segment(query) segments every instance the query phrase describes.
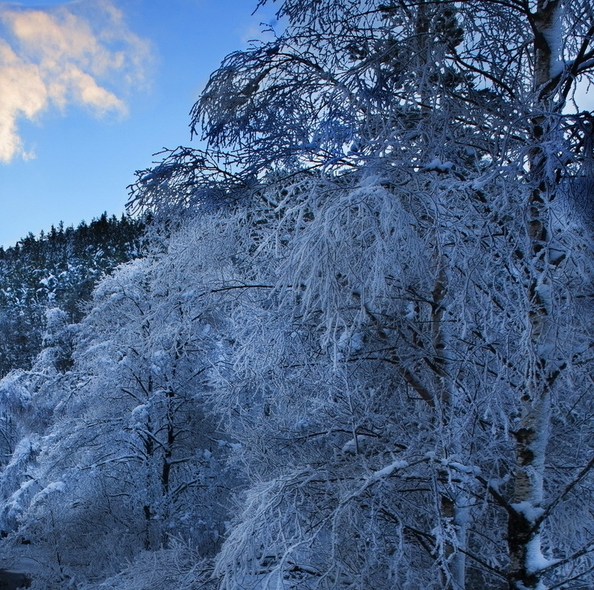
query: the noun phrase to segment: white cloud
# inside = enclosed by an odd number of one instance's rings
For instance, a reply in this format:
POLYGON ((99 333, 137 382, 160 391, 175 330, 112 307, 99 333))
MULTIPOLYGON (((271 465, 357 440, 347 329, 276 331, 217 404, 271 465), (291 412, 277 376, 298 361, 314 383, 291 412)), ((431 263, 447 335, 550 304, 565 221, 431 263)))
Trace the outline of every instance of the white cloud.
POLYGON ((0 162, 9 162, 17 156, 29 158, 18 131, 18 119, 36 120, 48 108, 56 107, 63 111, 70 105, 84 106, 97 116, 113 113, 120 116, 125 115, 128 109, 121 95, 128 88, 142 86, 145 82, 146 69, 150 59, 149 43, 127 29, 122 12, 108 0, 94 0, 63 5, 51 10, 29 9, 0 4, 0 20, 4 25, 6 33, 0 42, 0 162))

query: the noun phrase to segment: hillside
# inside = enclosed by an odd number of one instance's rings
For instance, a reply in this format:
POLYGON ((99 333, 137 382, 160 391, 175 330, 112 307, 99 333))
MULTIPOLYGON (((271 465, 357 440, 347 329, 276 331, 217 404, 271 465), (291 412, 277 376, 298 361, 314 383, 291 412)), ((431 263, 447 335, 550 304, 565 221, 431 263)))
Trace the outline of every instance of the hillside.
POLYGON ((51 231, 36 237, 31 233, 12 247, 6 249, 0 248, 0 352, 0 376, 4 376, 14 368, 28 369, 42 347, 46 311, 57 307, 65 312, 70 322, 75 323, 83 317, 85 304, 89 299, 98 280, 118 265, 140 255, 144 222, 127 216, 109 217, 105 214, 87 224, 83 222, 77 227, 52 226, 51 231))

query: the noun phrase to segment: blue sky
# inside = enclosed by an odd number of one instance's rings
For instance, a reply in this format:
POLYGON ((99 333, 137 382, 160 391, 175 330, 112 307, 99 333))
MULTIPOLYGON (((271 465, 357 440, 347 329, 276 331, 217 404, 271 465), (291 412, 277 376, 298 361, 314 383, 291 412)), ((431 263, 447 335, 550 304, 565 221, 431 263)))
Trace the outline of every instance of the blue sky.
POLYGON ((258 0, 78 0, 73 2, 37 1, 0 4, 0 245, 8 247, 30 232, 36 233, 62 221, 68 226, 97 217, 103 212, 122 214, 127 198, 127 185, 134 181, 134 171, 150 167, 155 151, 190 144, 188 113, 208 78, 226 54, 246 46, 249 39, 258 35, 260 22, 272 19, 273 9, 252 13, 258 0))

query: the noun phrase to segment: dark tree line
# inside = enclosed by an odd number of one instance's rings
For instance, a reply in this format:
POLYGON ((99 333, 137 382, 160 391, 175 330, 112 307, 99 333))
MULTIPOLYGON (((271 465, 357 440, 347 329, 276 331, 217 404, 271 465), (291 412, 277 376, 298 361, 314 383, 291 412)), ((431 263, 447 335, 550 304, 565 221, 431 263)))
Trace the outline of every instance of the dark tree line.
POLYGON ((5 375, 11 370, 17 368, 29 368, 32 361, 42 348, 46 310, 53 308, 61 308, 72 323, 79 321, 85 314, 84 303, 88 301, 98 280, 116 266, 140 255, 142 251, 142 237, 147 221, 123 215, 119 218, 105 214, 89 223, 82 222, 76 227, 64 227, 62 223, 37 237, 31 233, 12 247, 0 249, 0 349, 0 375, 5 375))

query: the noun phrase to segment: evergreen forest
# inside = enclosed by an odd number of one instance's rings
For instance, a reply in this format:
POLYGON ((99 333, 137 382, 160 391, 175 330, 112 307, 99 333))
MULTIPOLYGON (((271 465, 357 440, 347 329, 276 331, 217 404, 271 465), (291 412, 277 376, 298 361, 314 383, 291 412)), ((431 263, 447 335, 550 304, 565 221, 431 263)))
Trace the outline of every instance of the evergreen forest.
POLYGON ((61 222, 57 228, 53 226, 47 236, 43 233, 37 238, 31 233, 15 245, 6 249, 0 247, 0 367, 0 378, 15 369, 30 369, 35 358, 42 348, 46 315, 55 309, 61 310, 68 325, 77 323, 85 316, 85 305, 91 298, 94 286, 102 277, 118 265, 142 255, 142 238, 145 222, 125 216, 118 220, 115 216, 109 217, 105 213, 87 225, 84 221, 76 228, 64 228, 61 222))

